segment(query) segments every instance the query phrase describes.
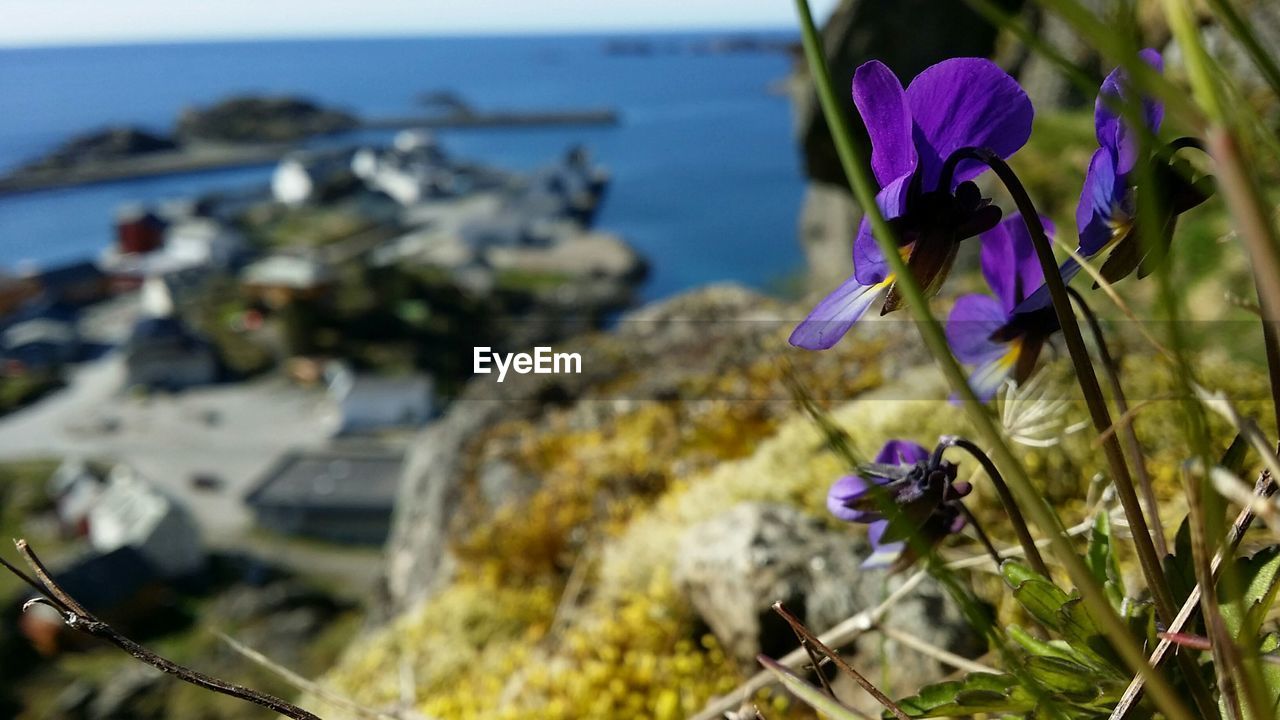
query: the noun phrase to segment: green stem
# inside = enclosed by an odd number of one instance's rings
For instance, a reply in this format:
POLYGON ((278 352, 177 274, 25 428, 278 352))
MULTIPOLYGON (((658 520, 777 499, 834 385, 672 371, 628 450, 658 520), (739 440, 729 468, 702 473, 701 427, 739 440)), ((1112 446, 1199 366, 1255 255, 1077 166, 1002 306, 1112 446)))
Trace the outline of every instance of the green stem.
POLYGON ((971 441, 955 436, 948 436, 941 439, 940 447, 957 447, 965 451, 980 463, 994 487, 1009 518, 1026 557, 1032 568, 1048 579, 1050 574, 1030 532, 1025 519, 1014 497, 998 469, 987 454, 971 441))
MULTIPOLYGON (((1153 484, 1132 420, 1122 421, 1123 427, 1118 429, 1124 439, 1126 451, 1133 466, 1148 514, 1153 523, 1152 534, 1158 556, 1163 557, 1169 554, 1164 526, 1160 517, 1158 500, 1155 495, 1153 484)), ((1119 415, 1122 419, 1128 416, 1130 409, 1119 375, 1119 367, 1111 353, 1099 320, 1081 294, 1073 288, 1067 286, 1067 291, 1085 317, 1098 350, 1098 354, 1119 415)))
POLYGON ((1111 638, 1128 667, 1145 678, 1155 702, 1170 720, 1195 720, 1163 673, 1148 665, 1143 650, 1134 640, 1125 622, 1115 613, 1105 595, 1081 559, 1057 516, 1031 481, 987 409, 975 395, 958 363, 950 351, 942 328, 930 312, 924 295, 899 253, 893 232, 875 204, 875 192, 858 150, 854 145, 842 104, 838 101, 826 62, 821 39, 810 12, 807 0, 795 0, 800 20, 804 51, 814 77, 816 89, 841 162, 855 195, 870 221, 876 241, 897 278, 897 284, 916 320, 923 339, 982 439, 992 450, 996 463, 1005 468, 1005 476, 1024 510, 1049 538, 1054 554, 1065 567, 1094 618, 1105 634, 1111 638))
POLYGON ((1095 430, 1103 437, 1103 448, 1113 482, 1130 526, 1142 569, 1162 621, 1170 623, 1177 611, 1152 540, 1150 531, 1116 434, 1111 432, 1112 420, 1075 316, 1049 240, 1040 220, 1039 214, 1017 176, 1002 158, 987 149, 965 147, 952 155, 943 171, 944 183, 950 174, 946 171, 963 159, 978 160, 991 168, 1006 187, 1015 202, 1032 238, 1065 342, 1095 430))

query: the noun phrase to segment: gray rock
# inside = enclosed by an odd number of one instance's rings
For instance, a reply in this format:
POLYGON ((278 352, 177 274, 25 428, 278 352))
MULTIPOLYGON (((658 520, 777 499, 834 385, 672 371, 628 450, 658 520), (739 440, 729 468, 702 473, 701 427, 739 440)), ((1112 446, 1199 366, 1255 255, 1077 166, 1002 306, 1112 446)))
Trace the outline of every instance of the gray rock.
MULTIPOLYGON (((1079 89, 1054 62, 1035 52, 1028 52, 1015 75, 1038 111, 1066 108, 1081 107, 1093 104, 1094 96, 1079 89)), ((1039 38, 1077 66, 1101 75, 1101 58, 1090 43, 1082 41, 1068 22, 1059 16, 1036 5, 1028 6, 1024 18, 1039 38)), ((1098 14, 1109 4, 1102 0, 1082 0, 1081 4, 1098 14)))
POLYGON ((241 96, 229 98, 205 108, 190 108, 183 111, 177 122, 176 134, 182 141, 253 142, 284 142, 353 129, 360 123, 356 117, 346 112, 324 107, 306 99, 286 96, 273 97, 241 96))
POLYGON ((851 244, 863 214, 846 189, 816 181, 807 186, 799 223, 800 240, 809 270, 809 284, 812 290, 827 292, 834 288, 851 274, 853 269, 851 244))
MULTIPOLYGON (((836 88, 840 92, 848 92, 855 69, 866 61, 877 59, 888 65, 906 82, 928 66, 951 57, 989 57, 994 52, 997 31, 965 3, 930 0, 843 0, 822 29, 824 45, 836 88)), ((803 149, 806 174, 812 179, 840 187, 849 187, 810 83, 794 83, 796 129, 803 149)), ((1023 4, 1021 0, 997 1, 1008 10, 1015 11, 1023 4)), ((854 125, 860 128, 854 113, 854 125)))
MULTIPOLYGON (((862 534, 842 529, 834 530, 790 506, 744 503, 690 529, 681 541, 674 573, 676 582, 706 624, 745 671, 754 671, 760 652, 777 658, 798 646, 794 634, 770 608, 779 600, 816 632, 823 632, 861 611, 876 606, 903 578, 887 576, 885 571, 864 571, 858 566, 868 550, 862 534)), ((975 657, 986 650, 982 636, 967 625, 962 614, 938 586, 928 581, 892 609, 884 624, 905 630, 931 644, 966 657, 975 657)), ((851 654, 867 674, 883 662, 893 669, 894 686, 909 691, 945 676, 950 670, 936 661, 890 642, 882 646, 876 633, 868 633, 855 644, 851 654)))
POLYGON ((110 163, 151 153, 174 150, 176 146, 172 139, 137 127, 120 126, 75 136, 47 155, 24 166, 24 171, 60 170, 86 165, 110 163))

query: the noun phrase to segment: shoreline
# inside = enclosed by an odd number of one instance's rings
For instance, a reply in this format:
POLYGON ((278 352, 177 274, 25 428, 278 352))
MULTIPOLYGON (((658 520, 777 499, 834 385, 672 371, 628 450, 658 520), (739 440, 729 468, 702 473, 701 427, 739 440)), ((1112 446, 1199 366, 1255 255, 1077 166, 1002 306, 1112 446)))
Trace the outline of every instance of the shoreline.
MULTIPOLYGON (((150 153, 107 161, 83 163, 74 167, 46 170, 17 170, 0 177, 0 197, 73 187, 155 177, 191 174, 210 171, 272 165, 301 146, 293 143, 247 144, 202 144, 182 148, 150 153)), ((614 126, 620 122, 620 113, 611 109, 569 110, 571 111, 463 113, 426 117, 393 117, 362 119, 356 127, 337 135, 364 130, 389 130, 413 128, 440 129, 528 128, 562 126, 614 126)))

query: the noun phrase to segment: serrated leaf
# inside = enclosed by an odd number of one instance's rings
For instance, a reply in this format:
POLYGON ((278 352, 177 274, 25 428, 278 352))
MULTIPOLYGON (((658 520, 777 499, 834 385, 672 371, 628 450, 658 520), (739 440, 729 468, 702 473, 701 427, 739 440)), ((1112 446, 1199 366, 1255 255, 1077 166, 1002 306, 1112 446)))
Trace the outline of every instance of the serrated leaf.
POLYGON ((1125 667, 1107 639, 1100 632, 1081 598, 1073 596, 1058 610, 1062 618, 1061 631, 1063 638, 1077 651, 1089 659, 1089 665, 1107 671, 1113 675, 1123 675, 1125 667))
POLYGON ((809 683, 789 669, 768 658, 761 657, 760 662, 769 671, 793 694, 804 703, 834 720, 860 720, 860 716, 820 689, 809 683))
POLYGON ((1024 714, 1034 709, 1036 702, 1026 691, 1018 686, 1014 677, 1006 674, 975 673, 965 676, 962 680, 939 683, 925 687, 915 696, 900 701, 899 706, 914 718, 925 718, 963 716, 979 713, 1011 713, 1024 714))
POLYGON ((1038 639, 1025 629, 1017 625, 1010 625, 1007 629, 1010 638, 1033 656, 1054 657, 1069 661, 1080 662, 1080 656, 1066 643, 1060 640, 1048 641, 1038 639))
POLYGON ((1063 619, 1059 611, 1071 597, 1051 582, 1024 565, 1013 561, 1005 561, 1001 566, 1001 574, 1013 590, 1013 595, 1016 601, 1043 625, 1049 630, 1059 630, 1063 619))
POLYGON ((1027 659, 1026 670, 1047 689, 1055 693, 1070 696, 1074 699, 1090 699, 1097 696, 1099 687, 1095 674, 1090 668, 1071 661, 1053 657, 1034 656, 1027 659))

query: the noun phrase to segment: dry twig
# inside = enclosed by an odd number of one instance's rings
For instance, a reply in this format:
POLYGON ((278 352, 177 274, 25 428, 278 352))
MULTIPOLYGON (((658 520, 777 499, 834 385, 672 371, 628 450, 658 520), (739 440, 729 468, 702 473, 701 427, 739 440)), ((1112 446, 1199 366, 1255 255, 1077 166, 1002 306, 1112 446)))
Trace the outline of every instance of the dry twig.
POLYGON ((60 587, 36 554, 24 539, 14 541, 18 551, 35 576, 30 577, 8 562, 0 558, 0 564, 40 594, 23 605, 24 612, 36 604, 48 606, 58 612, 66 626, 81 633, 110 642, 140 661, 195 686, 250 702, 295 720, 322 720, 315 715, 275 696, 222 680, 191 669, 160 656, 130 639, 99 619, 60 587))

